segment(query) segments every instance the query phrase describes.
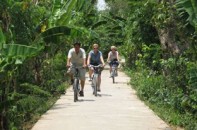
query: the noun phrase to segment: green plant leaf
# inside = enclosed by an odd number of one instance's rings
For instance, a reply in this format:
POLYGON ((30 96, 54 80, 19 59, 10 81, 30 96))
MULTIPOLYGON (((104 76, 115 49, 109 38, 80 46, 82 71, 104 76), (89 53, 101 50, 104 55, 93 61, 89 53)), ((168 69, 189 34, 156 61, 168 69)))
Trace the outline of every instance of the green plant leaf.
POLYGON ((2 31, 1 26, 0 28, 0 51, 2 49, 4 44, 5 44, 5 37, 2 31))
POLYGON ((5 47, 2 51, 2 55, 3 55, 7 57, 17 58, 21 57, 19 58, 24 58, 32 56, 39 52, 39 49, 34 47, 24 45, 16 44, 5 44, 5 47))
POLYGON ((92 26, 92 30, 93 29, 102 25, 106 24, 108 22, 106 21, 100 21, 98 22, 92 26))
POLYGON ((192 26, 196 27, 197 21, 197 1, 195 0, 177 0, 177 5, 176 3, 177 7, 177 10, 180 12, 179 15, 182 16, 182 11, 183 11, 187 12, 189 16, 188 19, 188 20, 192 26))
POLYGON ((56 27, 50 28, 45 31, 42 33, 41 34, 41 35, 43 38, 45 42, 49 42, 54 41, 54 38, 58 37, 56 36, 66 35, 70 35, 71 31, 71 28, 70 28, 66 26, 58 26, 56 27))
POLYGON ((68 0, 66 4, 65 5, 64 7, 63 5, 63 9, 62 7, 60 14, 59 12, 60 18, 59 20, 58 18, 57 24, 60 25, 67 25, 68 24, 70 19, 71 19, 73 8, 75 7, 77 0, 68 0))

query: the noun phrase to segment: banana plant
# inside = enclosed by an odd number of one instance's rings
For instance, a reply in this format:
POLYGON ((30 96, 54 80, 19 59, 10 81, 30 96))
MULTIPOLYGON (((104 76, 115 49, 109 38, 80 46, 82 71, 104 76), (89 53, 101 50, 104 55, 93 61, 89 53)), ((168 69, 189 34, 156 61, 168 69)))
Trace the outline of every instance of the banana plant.
POLYGON ((51 17, 49 19, 49 28, 60 25, 67 25, 69 22, 72 16, 72 12, 74 9, 78 0, 67 0, 66 2, 58 3, 61 1, 57 0, 54 0, 54 2, 52 10, 51 17))
POLYGON ((7 127, 6 125, 4 126, 3 124, 7 124, 6 112, 9 106, 8 104, 12 104, 7 102, 13 102, 7 98, 10 92, 11 84, 13 77, 14 74, 17 69, 18 65, 23 63, 22 62, 28 57, 31 57, 35 55, 39 52, 40 48, 34 48, 36 47, 22 45, 16 44, 6 44, 6 39, 3 33, 1 27, 0 30, 0 82, 0 107, 0 129, 7 129, 7 127))
POLYGON ((66 2, 63 1, 61 2, 57 0, 54 0, 53 3, 55 4, 53 4, 51 16, 47 19, 46 25, 46 29, 42 31, 41 35, 46 43, 61 43, 59 35, 60 36, 66 36, 68 41, 70 39, 75 39, 75 38, 87 36, 90 37, 91 33, 92 30, 84 27, 78 24, 79 20, 82 20, 84 15, 81 13, 76 11, 79 11, 86 7, 86 3, 90 2, 90 0, 66 0, 66 2))
POLYGON ((197 31, 197 1, 195 0, 177 0, 177 5, 176 3, 177 7, 177 10, 181 13, 179 13, 182 17, 185 11, 186 13, 187 11, 188 16, 189 15, 187 20, 188 20, 191 25, 194 26, 196 31, 197 31))
POLYGON ((107 16, 105 15, 102 16, 101 20, 93 25, 92 28, 93 29, 97 32, 101 34, 104 33, 103 35, 105 35, 105 39, 102 39, 106 42, 111 43, 118 45, 121 41, 122 43, 122 36, 124 33, 124 31, 123 28, 124 30, 125 20, 122 18, 111 14, 107 16), (113 37, 114 37, 116 38, 112 38, 113 37), (111 40, 113 39, 113 41, 111 40))

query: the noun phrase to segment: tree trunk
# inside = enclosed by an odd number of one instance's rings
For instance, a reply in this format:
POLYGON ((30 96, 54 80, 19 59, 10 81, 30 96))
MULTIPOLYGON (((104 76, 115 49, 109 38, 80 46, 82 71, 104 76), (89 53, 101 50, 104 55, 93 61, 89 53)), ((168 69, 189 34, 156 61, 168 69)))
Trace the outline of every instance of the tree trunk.
POLYGON ((163 51, 168 53, 169 54, 175 55, 174 56, 179 54, 180 53, 180 49, 175 40, 175 34, 174 29, 171 29, 168 28, 164 29, 159 29, 157 30, 159 37, 160 41, 163 51))
POLYGON ((34 74, 36 84, 39 85, 41 82, 40 67, 40 65, 36 62, 34 66, 35 72, 35 76, 34 74))
POLYGON ((8 130, 8 124, 6 116, 6 112, 7 106, 6 108, 6 103, 5 103, 7 98, 6 97, 6 89, 1 83, 2 87, 1 85, 2 90, 2 94, 0 98, 0 102, 2 105, 2 106, 0 114, 0 130, 8 130))

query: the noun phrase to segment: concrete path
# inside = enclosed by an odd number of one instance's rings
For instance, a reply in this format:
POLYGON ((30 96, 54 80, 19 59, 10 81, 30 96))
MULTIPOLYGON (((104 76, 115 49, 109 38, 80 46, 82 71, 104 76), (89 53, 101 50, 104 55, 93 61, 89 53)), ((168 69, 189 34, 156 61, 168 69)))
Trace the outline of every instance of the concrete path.
POLYGON ((84 97, 79 97, 79 102, 73 102, 73 93, 72 89, 67 90, 66 94, 62 96, 50 110, 44 114, 38 122, 34 126, 31 130, 172 130, 169 126, 157 116, 141 101, 137 97, 134 90, 128 85, 129 79, 123 72, 119 72, 119 76, 115 79, 116 83, 112 85, 112 80, 109 76, 109 70, 104 70, 102 74, 101 92, 100 92, 98 97, 92 96, 92 89, 88 80, 86 82, 85 88, 84 97))

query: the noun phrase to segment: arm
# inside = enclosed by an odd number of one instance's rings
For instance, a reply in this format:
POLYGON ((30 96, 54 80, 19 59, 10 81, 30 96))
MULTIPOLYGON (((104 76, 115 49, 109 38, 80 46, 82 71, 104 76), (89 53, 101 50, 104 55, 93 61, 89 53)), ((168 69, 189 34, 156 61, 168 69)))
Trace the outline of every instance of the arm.
POLYGON ((86 67, 86 54, 84 48, 83 51, 83 67, 86 67))
POLYGON ((86 58, 84 58, 83 61, 83 67, 86 67, 86 58))
POLYGON ((88 54, 87 65, 90 65, 90 60, 91 56, 90 53, 88 54))
POLYGON ((119 63, 119 54, 117 50, 117 59, 119 63))
POLYGON ((70 67, 71 63, 71 58, 72 54, 71 56, 71 51, 70 49, 68 54, 67 61, 67 67, 70 67))
POLYGON ((101 63, 102 61, 103 66, 105 66, 105 63, 103 59, 103 58, 102 54, 100 57, 101 63))
POLYGON ((110 51, 108 54, 107 62, 110 62, 110 51))
POLYGON ((71 66, 70 65, 70 63, 71 59, 69 58, 67 58, 67 67, 71 66))

